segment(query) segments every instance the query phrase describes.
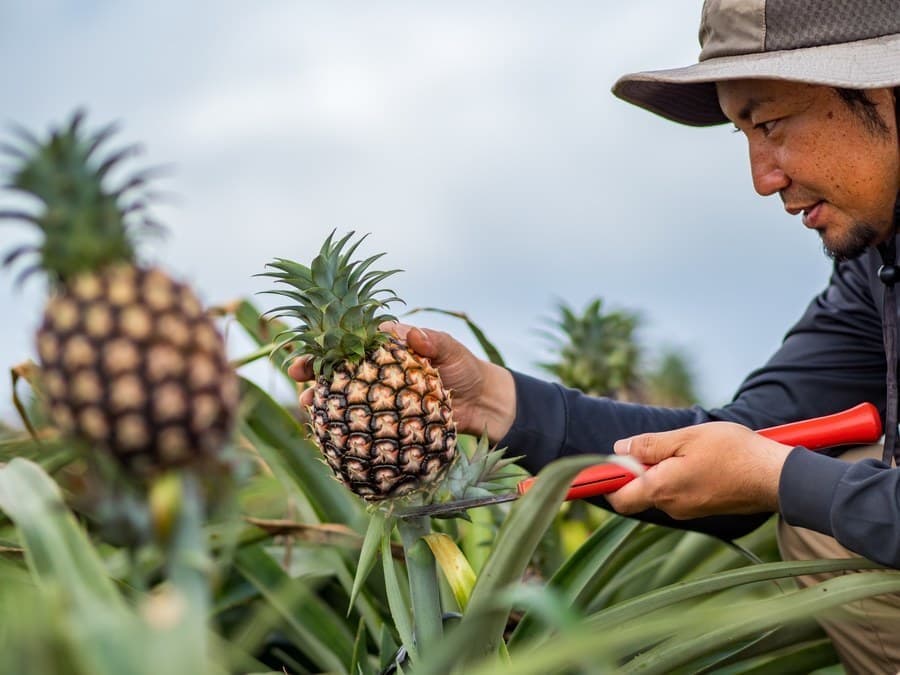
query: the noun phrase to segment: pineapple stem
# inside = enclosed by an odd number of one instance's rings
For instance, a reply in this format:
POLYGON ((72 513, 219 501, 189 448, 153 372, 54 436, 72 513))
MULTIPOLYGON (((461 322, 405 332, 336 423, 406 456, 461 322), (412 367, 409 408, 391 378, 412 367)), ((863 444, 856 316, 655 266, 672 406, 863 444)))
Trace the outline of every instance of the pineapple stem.
POLYGON ((398 528, 404 548, 413 612, 417 650, 420 657, 429 653, 440 641, 443 633, 441 600, 435 558, 423 537, 431 532, 430 517, 399 518, 398 528))
POLYGON ((167 565, 168 577, 177 594, 185 601, 185 610, 176 628, 181 633, 191 637, 181 641, 183 645, 191 642, 190 655, 196 668, 190 672, 205 673, 204 665, 207 654, 207 632, 206 623, 211 607, 210 571, 211 565, 203 525, 204 501, 196 477, 188 471, 179 476, 181 496, 172 538, 167 553, 167 565))
POLYGON ((22 402, 18 394, 17 385, 19 379, 25 379, 28 383, 33 385, 33 379, 29 379, 27 374, 31 369, 31 363, 27 362, 11 369, 11 382, 13 404, 17 411, 21 420, 32 439, 40 445, 41 442, 37 432, 31 422, 25 406, 22 402))

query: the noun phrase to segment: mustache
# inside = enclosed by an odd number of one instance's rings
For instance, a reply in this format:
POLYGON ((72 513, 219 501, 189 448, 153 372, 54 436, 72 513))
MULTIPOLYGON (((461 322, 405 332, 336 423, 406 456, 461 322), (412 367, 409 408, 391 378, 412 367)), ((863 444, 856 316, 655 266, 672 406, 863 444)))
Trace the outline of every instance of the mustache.
POLYGON ((784 205, 791 204, 812 204, 821 201, 826 201, 824 197, 814 191, 803 188, 797 188, 792 185, 779 193, 779 197, 784 205))

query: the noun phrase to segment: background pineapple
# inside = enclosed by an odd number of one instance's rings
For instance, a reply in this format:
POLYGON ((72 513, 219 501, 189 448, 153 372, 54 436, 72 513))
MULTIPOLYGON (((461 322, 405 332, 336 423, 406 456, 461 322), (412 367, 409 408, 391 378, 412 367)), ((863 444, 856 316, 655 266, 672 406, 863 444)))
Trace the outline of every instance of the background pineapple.
POLYGON ((353 231, 335 243, 333 231, 309 267, 281 258, 267 265, 276 271, 265 273, 291 288, 272 292, 290 298, 293 303, 272 310, 277 316, 299 318, 300 326, 287 332, 280 345, 298 341, 301 352, 312 356, 316 380, 314 401, 310 413, 313 431, 327 462, 339 479, 355 493, 372 502, 397 497, 431 485, 456 455, 456 431, 452 418, 449 392, 444 389, 436 369, 394 337, 378 330, 379 323, 395 318, 382 312, 389 303, 399 300, 392 291, 378 287, 383 280, 398 270, 378 271, 368 269, 383 253, 361 261, 351 259, 362 238, 343 251, 353 231))
POLYGON ((232 426, 238 401, 237 379, 226 359, 222 338, 190 288, 175 281, 159 269, 138 266, 134 247, 136 234, 149 226, 142 189, 146 175, 129 176, 116 188, 108 188, 110 171, 135 150, 134 146, 102 158, 97 153, 115 130, 112 125, 92 134, 82 131, 83 113, 76 113, 67 126, 52 131, 45 142, 21 131, 22 144, 4 149, 17 159, 8 187, 34 197, 40 206, 33 211, 7 211, 1 215, 35 224, 44 238, 39 246, 19 248, 7 257, 7 264, 27 253, 36 253, 50 283, 50 298, 36 339, 43 383, 53 421, 63 433, 110 451, 116 458, 138 473, 194 462, 217 454, 232 426))
POLYGON ((551 329, 540 331, 548 340, 553 351, 554 360, 539 365, 557 377, 564 386, 576 388, 591 395, 672 407, 688 407, 698 402, 691 363, 681 350, 671 346, 656 350, 655 358, 649 357, 638 338, 642 322, 641 314, 628 310, 605 310, 602 298, 593 298, 580 315, 563 301, 557 305, 557 317, 549 322, 551 329))

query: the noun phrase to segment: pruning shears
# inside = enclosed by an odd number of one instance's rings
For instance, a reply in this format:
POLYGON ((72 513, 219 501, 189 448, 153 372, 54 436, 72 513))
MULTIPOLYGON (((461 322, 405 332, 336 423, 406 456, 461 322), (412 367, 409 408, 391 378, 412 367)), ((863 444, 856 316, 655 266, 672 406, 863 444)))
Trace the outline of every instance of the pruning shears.
MULTIPOLYGON (((841 445, 872 443, 880 439, 882 434, 881 421, 876 407, 870 403, 862 403, 854 407, 837 413, 767 428, 757 431, 760 435, 786 445, 801 446, 813 451, 841 445)), ((576 475, 565 497, 566 502, 614 492, 638 476, 620 464, 604 463, 589 467, 576 475)), ((397 515, 402 518, 425 516, 444 516, 473 508, 513 501, 525 495, 534 484, 536 477, 530 477, 519 482, 514 492, 414 507, 399 511, 397 515)))

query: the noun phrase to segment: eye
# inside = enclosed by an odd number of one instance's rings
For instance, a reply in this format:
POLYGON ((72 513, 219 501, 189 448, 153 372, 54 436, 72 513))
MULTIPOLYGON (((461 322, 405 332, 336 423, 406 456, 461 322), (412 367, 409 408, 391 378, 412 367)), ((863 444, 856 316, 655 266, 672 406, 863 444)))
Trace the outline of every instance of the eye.
POLYGON ((753 128, 761 131, 764 136, 768 136, 773 131, 775 126, 780 120, 780 118, 776 118, 771 120, 766 121, 755 124, 753 128))

